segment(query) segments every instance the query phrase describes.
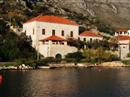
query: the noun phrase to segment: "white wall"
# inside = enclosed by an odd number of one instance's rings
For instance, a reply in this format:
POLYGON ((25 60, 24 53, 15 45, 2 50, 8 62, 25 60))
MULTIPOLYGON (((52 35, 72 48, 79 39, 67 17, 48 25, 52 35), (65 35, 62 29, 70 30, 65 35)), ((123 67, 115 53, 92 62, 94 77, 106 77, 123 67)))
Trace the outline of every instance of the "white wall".
POLYGON ((122 33, 118 32, 115 32, 115 36, 123 35, 127 36, 125 35, 129 35, 130 37, 130 31, 128 32, 120 32, 122 33))
POLYGON ((70 36, 70 32, 73 31, 74 38, 78 38, 79 32, 79 27, 74 25, 68 25, 55 23, 43 22, 36 22, 37 30, 39 38, 39 39, 43 39, 52 35, 52 31, 54 28, 55 32, 55 35, 58 36, 59 36, 63 38, 67 38, 65 37, 70 36), (45 29, 46 31, 46 35, 42 35, 42 29, 45 29), (61 33, 62 30, 64 30, 64 32, 65 36, 62 36, 61 33))
POLYGON ((57 45, 53 44, 51 45, 47 45, 43 44, 45 45, 40 44, 39 47, 39 52, 45 57, 54 57, 58 54, 61 54, 62 56, 62 58, 64 58, 66 54, 74 52, 77 52, 77 48, 66 45, 57 45))
POLYGON ((118 47, 119 57, 122 59, 126 59, 127 57, 128 52, 129 54, 129 40, 125 40, 123 41, 119 41, 119 49, 118 47))
POLYGON ((55 57, 58 53, 62 55, 63 58, 67 53, 69 53, 76 52, 77 50, 77 48, 68 46, 69 45, 55 45, 53 44, 49 45, 50 43, 47 45, 48 44, 43 44, 40 42, 38 41, 44 39, 50 36, 52 36, 52 32, 53 28, 55 31, 55 35, 63 38, 68 38, 66 37, 70 36, 71 31, 73 31, 73 37, 77 39, 78 39, 79 33, 79 27, 75 25, 71 25, 61 24, 55 23, 43 22, 33 21, 35 22, 31 22, 23 24, 23 31, 26 31, 26 35, 29 36, 31 36, 32 40, 32 46, 37 50, 45 57, 55 57), (42 29, 45 29, 45 35, 42 35, 42 29), (64 30, 64 36, 61 35, 62 30, 64 30), (33 32, 33 28, 34 30, 34 35, 33 32))
POLYGON ((83 41, 84 41, 84 38, 86 38, 86 42, 90 41, 91 38, 92 40, 92 41, 97 39, 98 40, 103 40, 103 37, 97 37, 85 36, 80 36, 80 40, 83 41))
POLYGON ((36 26, 36 22, 30 22, 32 23, 27 23, 23 24, 23 32, 27 31, 26 32, 26 33, 27 36, 31 36, 32 41, 32 45, 35 49, 36 47, 37 40, 36 33, 37 29, 36 26), (33 32, 33 28, 34 30, 34 35, 33 32))
POLYGON ((37 48, 38 41, 48 37, 51 36, 52 36, 52 31, 54 28, 55 32, 55 35, 63 38, 68 38, 66 37, 70 36, 71 31, 73 31, 74 38, 78 39, 79 31, 79 27, 75 25, 71 25, 61 24, 55 23, 43 22, 33 21, 35 22, 31 22, 23 24, 23 31, 27 30, 26 31, 26 35, 29 36, 31 35, 33 41, 32 46, 34 47, 36 46, 37 48), (42 29, 45 29, 45 35, 42 35, 42 29), (64 30, 64 36, 61 35, 61 31, 64 30), (33 28, 34 30, 34 35, 33 32, 33 28))

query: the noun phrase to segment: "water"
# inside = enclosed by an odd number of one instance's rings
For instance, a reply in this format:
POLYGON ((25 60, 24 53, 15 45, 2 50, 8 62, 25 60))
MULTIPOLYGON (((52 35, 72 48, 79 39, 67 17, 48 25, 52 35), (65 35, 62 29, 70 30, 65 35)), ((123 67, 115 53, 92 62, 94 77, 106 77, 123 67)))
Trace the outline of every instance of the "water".
POLYGON ((0 97, 130 97, 130 68, 120 68, 112 69, 95 68, 91 69, 59 69, 45 70, 41 70, 21 71, 0 71, 0 74, 2 74, 4 78, 3 82, 0 85, 0 97))

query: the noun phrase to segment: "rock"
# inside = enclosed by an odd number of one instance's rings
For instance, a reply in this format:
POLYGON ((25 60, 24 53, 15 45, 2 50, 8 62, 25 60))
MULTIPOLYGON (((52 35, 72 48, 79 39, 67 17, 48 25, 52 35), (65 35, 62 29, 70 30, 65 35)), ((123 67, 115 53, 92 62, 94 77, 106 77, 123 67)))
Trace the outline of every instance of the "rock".
MULTIPOLYGON (((130 1, 128 0, 0 0, 0 4, 4 2, 4 4, 2 4, 4 10, 8 11, 12 10, 16 12, 16 10, 20 13, 26 16, 28 14, 33 14, 37 15, 41 13, 45 13, 45 10, 42 11, 42 7, 40 12, 37 8, 37 7, 39 8, 40 6, 44 7, 48 6, 47 9, 49 9, 51 15, 59 14, 62 15, 66 16, 70 15, 73 17, 75 16, 74 12, 78 14, 83 14, 83 16, 89 16, 96 17, 101 21, 107 24, 112 24, 112 26, 117 27, 125 27, 125 28, 129 27, 130 21, 129 17, 130 15, 130 1), (32 12, 36 12, 37 9, 39 13, 34 13, 32 12), (64 10, 65 9, 67 10, 64 10), (27 12, 28 11, 30 12, 27 12)), ((7 13, 6 12, 4 16, 3 14, 3 17, 7 15, 7 13)), ((84 25, 86 21, 87 23, 87 20, 84 20, 84 25)), ((1 6, 0 9, 2 9, 1 6)), ((49 14, 48 10, 47 11, 49 14)))
POLYGON ((126 66, 126 65, 119 61, 115 61, 113 62, 106 62, 101 64, 100 66, 115 67, 121 67, 126 66))

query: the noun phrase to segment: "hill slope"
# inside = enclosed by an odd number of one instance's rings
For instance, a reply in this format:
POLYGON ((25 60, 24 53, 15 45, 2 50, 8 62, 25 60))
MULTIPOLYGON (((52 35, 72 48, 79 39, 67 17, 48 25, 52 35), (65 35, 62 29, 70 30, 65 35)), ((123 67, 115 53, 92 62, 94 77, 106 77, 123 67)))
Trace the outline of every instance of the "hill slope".
POLYGON ((6 0, 1 0, 0 3, 0 11, 1 17, 10 22, 14 25, 19 25, 26 21, 28 19, 34 16, 40 15, 41 14, 58 15, 65 16, 69 18, 73 19, 79 23, 80 24, 87 28, 95 27, 95 25, 100 27, 105 25, 109 26, 107 28, 110 26, 116 28, 120 28, 118 27, 125 28, 129 28, 130 22, 129 15, 130 17, 130 1, 128 0, 12 0, 4 1, 6 0), (100 25, 101 22, 104 25, 100 25))

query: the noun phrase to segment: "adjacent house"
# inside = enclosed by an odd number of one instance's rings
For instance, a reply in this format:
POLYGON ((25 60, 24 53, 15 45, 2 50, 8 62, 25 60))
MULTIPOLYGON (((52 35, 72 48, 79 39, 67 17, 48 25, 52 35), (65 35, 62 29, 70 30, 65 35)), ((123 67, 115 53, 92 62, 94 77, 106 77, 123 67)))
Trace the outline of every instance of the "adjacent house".
POLYGON ((96 41, 103 40, 103 37, 91 31, 83 31, 85 32, 81 33, 79 37, 81 41, 88 42, 92 42, 96 40, 96 41))
POLYGON ((121 59, 126 59, 130 49, 130 45, 129 47, 130 43, 130 36, 117 36, 118 44, 118 54, 121 59))
POLYGON ((115 36, 120 36, 118 35, 125 36, 123 35, 127 36, 130 36, 130 31, 127 29, 123 28, 121 29, 117 29, 115 32, 115 36))
POLYGON ((33 47, 40 53, 45 57, 55 57, 59 56, 63 58, 68 53, 76 52, 77 50, 76 48, 71 46, 67 45, 67 43, 66 39, 69 38, 73 38, 78 39, 79 33, 79 24, 78 26, 75 22, 68 19, 56 16, 37 16, 39 17, 35 17, 29 20, 25 23, 23 25, 23 30, 26 34, 26 35, 31 37, 32 41, 32 47, 33 47))
POLYGON ((118 29, 117 31, 116 29, 115 36, 118 42, 118 54, 121 59, 126 59, 130 49, 130 45, 129 47, 130 43, 130 31, 127 29, 118 29))

